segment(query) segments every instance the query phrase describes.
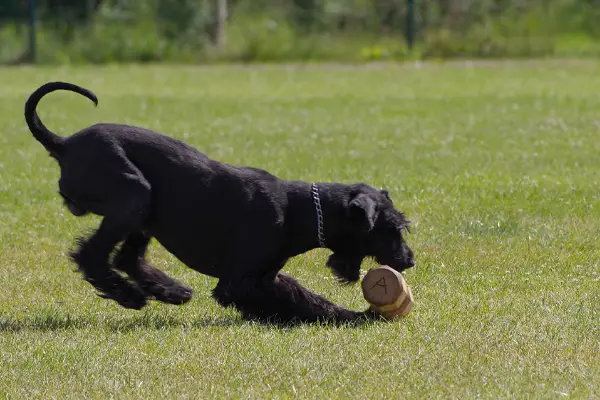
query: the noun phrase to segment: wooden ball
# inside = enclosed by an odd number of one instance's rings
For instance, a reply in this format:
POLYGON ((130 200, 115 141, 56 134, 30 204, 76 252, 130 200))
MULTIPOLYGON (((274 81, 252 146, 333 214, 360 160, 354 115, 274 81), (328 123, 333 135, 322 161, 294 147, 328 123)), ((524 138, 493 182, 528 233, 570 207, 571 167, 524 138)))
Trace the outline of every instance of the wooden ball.
POLYGON ((381 266, 371 269, 365 276, 361 285, 364 297, 371 306, 372 309, 386 318, 391 319, 401 316, 406 316, 412 309, 414 301, 410 288, 401 274, 389 266, 381 266))

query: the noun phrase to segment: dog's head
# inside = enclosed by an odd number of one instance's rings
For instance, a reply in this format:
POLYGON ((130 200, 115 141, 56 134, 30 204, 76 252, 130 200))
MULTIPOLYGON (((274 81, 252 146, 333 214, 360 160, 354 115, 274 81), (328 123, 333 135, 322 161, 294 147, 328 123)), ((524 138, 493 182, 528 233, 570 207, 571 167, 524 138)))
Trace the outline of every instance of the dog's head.
POLYGON ((345 282, 356 282, 360 276, 360 265, 365 257, 373 257, 378 264, 387 265, 400 272, 414 266, 413 252, 405 242, 404 235, 409 229, 409 221, 405 218, 404 214, 396 209, 387 191, 360 184, 353 186, 347 203, 345 207, 345 221, 343 227, 333 240, 330 248, 335 252, 330 256, 327 265, 331 267, 339 279, 345 282))

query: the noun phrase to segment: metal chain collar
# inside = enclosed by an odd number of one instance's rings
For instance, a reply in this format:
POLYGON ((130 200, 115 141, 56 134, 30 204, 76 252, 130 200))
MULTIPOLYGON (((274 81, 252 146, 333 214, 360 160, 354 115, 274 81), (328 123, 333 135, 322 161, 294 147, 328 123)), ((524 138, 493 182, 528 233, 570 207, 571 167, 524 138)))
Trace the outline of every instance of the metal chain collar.
POLYGON ((324 226, 323 221, 323 216, 321 204, 318 187, 317 187, 316 183, 312 183, 311 188, 314 202, 317 214, 318 236, 318 240, 320 247, 325 248, 324 226))

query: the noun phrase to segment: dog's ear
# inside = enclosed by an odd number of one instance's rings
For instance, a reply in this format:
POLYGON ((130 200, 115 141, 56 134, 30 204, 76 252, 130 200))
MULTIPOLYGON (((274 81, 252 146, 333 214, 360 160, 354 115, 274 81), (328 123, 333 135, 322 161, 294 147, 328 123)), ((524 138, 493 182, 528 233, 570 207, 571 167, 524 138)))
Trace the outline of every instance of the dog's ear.
POLYGON ((380 191, 383 196, 393 204, 393 202, 390 196, 388 191, 384 189, 383 189, 380 191))
POLYGON ((374 199, 369 195, 364 193, 360 193, 351 200, 348 206, 348 217, 361 229, 368 232, 373 229, 378 213, 378 205, 375 199, 374 199))

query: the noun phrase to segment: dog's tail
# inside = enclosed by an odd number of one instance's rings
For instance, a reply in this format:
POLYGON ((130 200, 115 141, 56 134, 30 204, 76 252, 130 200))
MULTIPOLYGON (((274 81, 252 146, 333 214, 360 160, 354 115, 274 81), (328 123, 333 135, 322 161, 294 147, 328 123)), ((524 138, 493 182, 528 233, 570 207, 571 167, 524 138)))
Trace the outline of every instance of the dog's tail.
POLYGON ((29 128, 33 135, 55 158, 61 154, 64 144, 65 138, 59 136, 47 129, 41 121, 36 110, 38 104, 44 95, 57 90, 65 90, 78 93, 88 98, 97 106, 98 102, 96 95, 92 92, 76 85, 64 82, 50 82, 43 85, 33 92, 25 103, 25 119, 29 128))

